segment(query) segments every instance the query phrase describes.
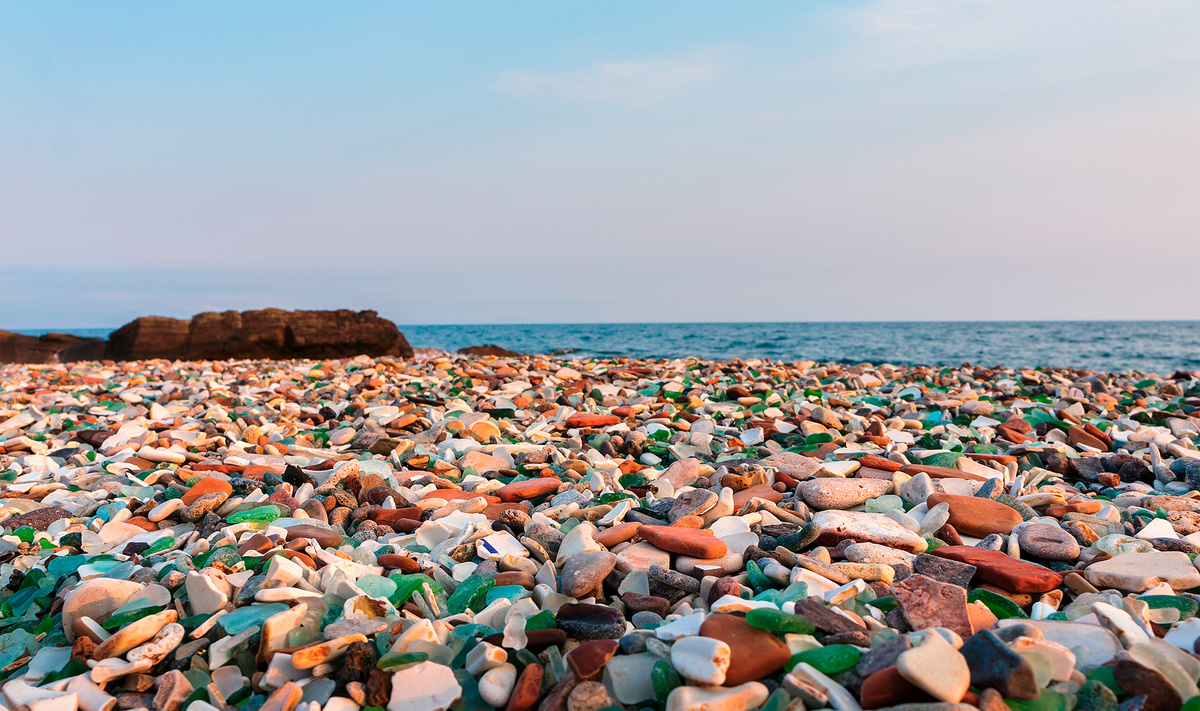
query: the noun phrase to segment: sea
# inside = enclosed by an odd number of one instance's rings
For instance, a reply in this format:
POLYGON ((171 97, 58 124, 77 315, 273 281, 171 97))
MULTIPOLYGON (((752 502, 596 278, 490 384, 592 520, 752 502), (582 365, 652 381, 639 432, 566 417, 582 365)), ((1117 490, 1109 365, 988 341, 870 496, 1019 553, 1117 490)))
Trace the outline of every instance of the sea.
MULTIPOLYGON (((708 359, 759 358, 786 361, 804 359, 850 363, 873 363, 1034 367, 1073 367, 1104 371, 1137 371, 1168 376, 1178 370, 1200 370, 1200 321, 1071 322, 693 323, 478 325, 399 325, 411 345, 453 352, 465 346, 493 344, 524 353, 577 358, 600 357, 673 358, 695 356, 708 359)), ((104 339, 113 329, 46 329, 17 331, 37 336, 51 330, 104 339)))

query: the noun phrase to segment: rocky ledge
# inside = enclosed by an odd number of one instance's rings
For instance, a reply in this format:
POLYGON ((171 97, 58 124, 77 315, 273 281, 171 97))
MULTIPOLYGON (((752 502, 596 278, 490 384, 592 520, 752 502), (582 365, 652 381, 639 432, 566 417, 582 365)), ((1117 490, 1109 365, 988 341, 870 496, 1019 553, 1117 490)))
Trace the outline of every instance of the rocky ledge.
POLYGON ((38 336, 30 336, 0 329, 0 363, 35 363, 64 362, 82 360, 98 360, 104 357, 106 343, 103 339, 85 338, 69 334, 52 332, 38 336))
POLYGON ((394 323, 378 316, 375 311, 287 311, 279 308, 247 311, 205 312, 184 320, 152 315, 135 319, 110 334, 107 342, 54 333, 35 337, 0 331, 0 362, 28 363, 102 360, 122 361, 160 358, 198 360, 215 359, 236 359, 345 358, 361 355, 413 358, 413 350, 394 323))

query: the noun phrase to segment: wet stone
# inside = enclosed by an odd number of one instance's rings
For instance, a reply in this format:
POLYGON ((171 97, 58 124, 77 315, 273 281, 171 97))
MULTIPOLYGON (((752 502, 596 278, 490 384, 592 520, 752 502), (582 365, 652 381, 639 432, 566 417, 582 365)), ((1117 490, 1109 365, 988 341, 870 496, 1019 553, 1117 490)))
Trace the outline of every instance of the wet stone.
POLYGON ((625 633, 626 627, 625 620, 618 611, 602 605, 579 603, 568 603, 561 606, 555 616, 555 621, 558 627, 572 637, 586 640, 607 639, 618 639, 625 633))

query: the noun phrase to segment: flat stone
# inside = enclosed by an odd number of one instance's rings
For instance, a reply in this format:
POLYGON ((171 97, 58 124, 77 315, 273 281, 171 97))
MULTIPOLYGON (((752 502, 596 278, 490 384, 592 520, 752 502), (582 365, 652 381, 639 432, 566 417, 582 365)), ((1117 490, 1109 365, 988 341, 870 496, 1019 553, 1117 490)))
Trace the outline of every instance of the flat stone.
POLYGON ((746 711, 757 708, 767 701, 769 694, 768 688, 761 683, 753 681, 728 689, 709 689, 693 686, 680 686, 671 691, 666 702, 666 711, 746 711))
POLYGON ((843 549, 843 554, 847 560, 858 563, 896 565, 904 565, 910 567, 914 565, 915 557, 913 553, 902 551, 883 545, 872 543, 853 543, 843 549))
POLYGON ((674 522, 686 516, 701 515, 716 505, 719 497, 716 493, 703 489, 693 489, 678 494, 667 515, 669 521, 674 522))
POLYGON ((619 646, 617 640, 608 639, 604 640, 595 640, 583 643, 566 654, 565 659, 568 665, 577 678, 583 681, 593 681, 600 678, 606 665, 613 657, 619 646))
POLYGON ((289 542, 299 539, 306 538, 314 540, 321 546, 327 548, 340 546, 344 538, 340 533, 331 529, 309 524, 301 524, 288 527, 285 539, 289 542))
POLYGON ((185 492, 181 498, 182 502, 185 506, 190 506, 202 497, 209 494, 218 493, 224 494, 227 497, 233 494, 233 489, 229 482, 215 477, 204 477, 198 482, 185 492))
POLYGON ((670 483, 676 490, 694 484, 699 477, 704 475, 707 471, 711 471, 711 467, 694 458, 685 458, 674 462, 664 471, 660 478, 670 483))
POLYGON ((692 529, 668 526, 643 525, 636 531, 644 540, 663 550, 674 553, 701 558, 717 558, 726 554, 729 550, 726 543, 706 529, 692 529))
POLYGON ((462 689, 450 667, 429 661, 424 661, 394 673, 391 680, 391 694, 386 708, 390 711, 443 711, 462 695, 462 689))
POLYGON ((972 565, 947 558, 943 558, 926 554, 920 554, 913 560, 913 568, 915 572, 942 582, 967 588, 977 569, 972 565))
POLYGON ((799 491, 806 504, 817 510, 825 510, 830 509, 845 510, 864 503, 869 499, 890 493, 892 488, 891 480, 869 479, 844 479, 832 477, 809 480, 800 485, 799 491))
POLYGON ((517 679, 508 700, 505 711, 526 711, 535 705, 540 695, 542 682, 544 676, 544 668, 538 664, 528 664, 517 679))
POLYGON ((555 563, 560 567, 572 556, 589 551, 601 551, 605 549, 594 540, 593 536, 597 529, 592 523, 584 522, 577 525, 567 533, 560 543, 555 563))
POLYGON ((782 668, 791 656, 791 652, 784 642, 768 631, 751 626, 741 617, 724 614, 715 614, 707 617, 699 629, 699 635, 721 640, 727 644, 731 652, 731 661, 725 675, 724 686, 735 686, 767 677, 782 668))
POLYGON ((797 480, 804 480, 816 474, 820 468, 820 462, 813 458, 797 453, 784 451, 773 454, 759 462, 766 467, 772 467, 797 480))
POLYGON ((1023 519, 1017 511, 1001 503, 981 497, 934 493, 925 500, 930 507, 943 503, 950 505, 950 514, 949 523, 961 534, 979 537, 984 537, 991 534, 1008 535, 1016 525, 1022 523, 1023 519))
POLYGON ((1132 696, 1142 695, 1146 697, 1143 708, 1147 711, 1175 711, 1181 708, 1183 701, 1178 691, 1165 674, 1149 665, 1141 664, 1126 653, 1119 655, 1113 669, 1113 676, 1119 686, 1132 696))
POLYGON ((581 597, 596 589, 617 564, 617 556, 607 551, 586 551, 567 558, 560 574, 560 593, 572 597, 581 597))
POLYGON ((1013 593, 1041 593, 1050 591, 1062 584, 1062 575, 1043 566, 1012 558, 1000 552, 969 546, 942 546, 933 551, 932 555, 975 565, 978 579, 1013 593))
POLYGON ((543 478, 531 479, 506 485, 495 491, 494 495, 504 502, 517 502, 535 498, 556 492, 563 484, 557 477, 543 477, 543 478))
POLYGON ((940 582, 924 575, 915 574, 892 586, 892 592, 907 622, 912 629, 919 630, 935 627, 950 629, 966 640, 974 633, 967 608, 967 594, 965 589, 953 584, 940 582))
POLYGON ((828 606, 811 599, 796 600, 795 607, 795 614, 810 621, 820 630, 829 634, 848 632, 861 632, 866 629, 846 616, 833 611, 828 606))
POLYGON ((607 606, 583 603, 568 603, 561 606, 555 616, 557 627, 569 635, 583 640, 600 639, 618 639, 626 632, 626 621, 619 611, 607 606))
POLYGON ((567 699, 567 711, 599 711, 613 705, 613 700, 609 695, 605 686, 601 683, 593 681, 583 681, 573 688, 567 699))
POLYGON ((1114 588, 1129 592, 1141 592, 1161 583, 1165 583, 1176 590, 1185 590, 1200 586, 1200 573, 1187 555, 1177 551, 1149 551, 1124 553, 1090 565, 1083 571, 1086 581, 1099 588, 1114 588))
POLYGON ((939 634, 928 634, 920 645, 900 654, 897 661, 897 669, 904 678, 938 700, 953 703, 960 702, 971 684, 971 674, 967 662, 959 652, 939 634))
POLYGON ((733 504, 735 510, 740 510, 745 504, 750 502, 753 498, 760 498, 775 503, 780 503, 783 499, 783 495, 767 484, 758 484, 733 493, 733 504))
POLYGON ((1050 667, 1051 680, 1059 682, 1070 680, 1076 664, 1076 657, 1070 649, 1056 643, 1043 639, 1020 637, 1008 644, 1011 650, 1022 655, 1035 654, 1039 655, 1047 661, 1050 667))
POLYGON ((629 573, 637 570, 648 571, 655 566, 670 568, 671 560, 669 553, 648 542, 643 541, 623 549, 616 554, 616 569, 624 573, 629 573))
POLYGON ((816 541, 822 545, 834 545, 843 540, 878 544, 912 553, 920 553, 926 551, 927 542, 917 534, 884 515, 859 512, 828 510, 816 513, 811 521, 821 532, 816 541))
POLYGON ((153 639, 158 632, 168 625, 176 622, 178 615, 174 609, 169 609, 137 620, 126 625, 119 630, 94 649, 92 657, 97 660, 121 656, 133 649, 153 639))
POLYGON ((1045 523, 1031 523, 1022 525, 1018 532, 1018 539, 1021 550, 1037 557, 1049 560, 1072 562, 1079 558, 1080 550, 1079 543, 1072 535, 1055 524, 1045 523))
POLYGON ((635 522, 622 522, 607 528, 602 529, 593 536, 594 540, 607 548, 611 548, 625 541, 632 539, 637 533, 637 531, 643 524, 635 522))

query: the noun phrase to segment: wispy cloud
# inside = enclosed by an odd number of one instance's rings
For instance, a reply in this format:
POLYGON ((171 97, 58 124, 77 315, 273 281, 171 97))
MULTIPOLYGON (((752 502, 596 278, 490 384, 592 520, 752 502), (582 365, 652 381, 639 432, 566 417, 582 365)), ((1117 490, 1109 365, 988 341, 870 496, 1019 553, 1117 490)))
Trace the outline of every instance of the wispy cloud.
POLYGON ((652 104, 679 94, 688 88, 715 79, 720 73, 720 56, 726 48, 719 47, 679 56, 657 59, 603 62, 576 72, 547 72, 509 71, 500 76, 495 86, 502 91, 518 95, 547 96, 567 101, 586 103, 611 103, 640 106, 652 104))

